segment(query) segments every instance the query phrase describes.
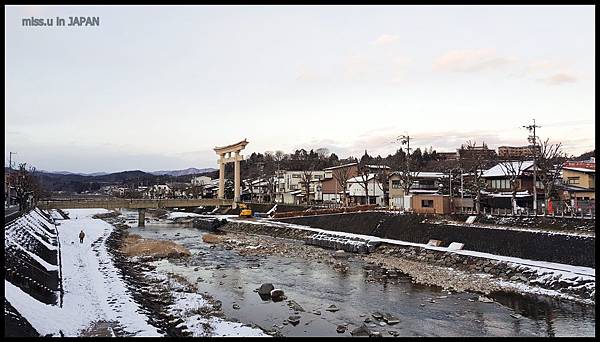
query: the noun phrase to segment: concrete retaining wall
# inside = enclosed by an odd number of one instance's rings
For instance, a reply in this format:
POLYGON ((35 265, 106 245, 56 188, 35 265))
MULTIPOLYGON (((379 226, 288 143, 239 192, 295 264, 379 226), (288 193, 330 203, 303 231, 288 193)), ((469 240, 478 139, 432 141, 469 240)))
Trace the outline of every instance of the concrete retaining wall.
POLYGON ((329 230, 369 235, 419 243, 426 243, 431 239, 442 240, 442 246, 447 246, 452 242, 459 242, 464 244, 464 249, 501 255, 590 267, 595 267, 595 237, 501 229, 483 228, 461 225, 427 223, 427 216, 412 214, 403 215, 384 212, 362 212, 349 214, 338 214, 281 219, 277 221, 309 226, 329 230))

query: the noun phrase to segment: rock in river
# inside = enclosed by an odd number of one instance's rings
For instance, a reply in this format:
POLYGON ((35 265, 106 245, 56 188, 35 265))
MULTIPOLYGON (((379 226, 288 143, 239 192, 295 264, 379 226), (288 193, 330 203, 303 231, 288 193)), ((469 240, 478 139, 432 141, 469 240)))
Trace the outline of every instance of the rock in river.
POLYGON ((326 311, 335 312, 339 310, 339 308, 333 304, 331 304, 326 310, 326 311))
POLYGON ((400 322, 398 318, 388 313, 387 313, 383 315, 383 319, 386 323, 391 325, 396 324, 400 322))
POLYGON ((258 290, 259 295, 270 295, 271 291, 275 289, 274 288, 273 284, 269 283, 265 283, 261 285, 261 286, 258 290))
POLYGON ((336 329, 337 333, 344 333, 346 330, 346 326, 342 325, 338 325, 336 329))
POLYGON ((305 311, 298 303, 293 300, 292 300, 288 302, 288 306, 294 310, 297 311, 303 312, 305 311))
POLYGON ((293 316, 289 316, 288 321, 290 323, 293 325, 297 325, 300 321, 301 316, 295 315, 293 316))
POLYGON ((279 299, 284 296, 284 291, 281 289, 272 289, 274 290, 270 291, 270 295, 272 299, 279 299))
POLYGON ((351 333, 352 336, 362 336, 367 337, 371 335, 371 330, 364 324, 361 325, 361 326, 352 330, 351 333))
POLYGON ((479 296, 478 299, 481 302, 488 303, 492 303, 493 301, 493 300, 487 297, 483 296, 479 296))
POLYGON ((375 319, 379 320, 383 318, 383 314, 379 312, 376 312, 372 313, 372 315, 375 319))

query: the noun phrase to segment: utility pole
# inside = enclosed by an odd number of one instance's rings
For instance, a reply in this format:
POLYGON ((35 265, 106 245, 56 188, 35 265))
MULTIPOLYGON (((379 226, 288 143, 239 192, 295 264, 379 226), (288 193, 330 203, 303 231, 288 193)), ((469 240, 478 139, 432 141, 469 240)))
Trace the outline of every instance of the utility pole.
POLYGON ((9 152, 9 163, 8 182, 8 193, 6 197, 7 199, 7 204, 6 202, 7 207, 10 207, 11 201, 11 195, 10 184, 12 169, 12 155, 14 154, 18 154, 15 152, 9 152))
POLYGON ((536 158, 537 154, 536 143, 537 143, 536 128, 540 128, 542 126, 537 126, 533 118, 533 125, 528 125, 522 126, 534 134, 528 137, 528 141, 533 144, 533 197, 534 195, 533 202, 533 209, 536 216, 537 214, 537 182, 536 178, 537 174, 536 158))

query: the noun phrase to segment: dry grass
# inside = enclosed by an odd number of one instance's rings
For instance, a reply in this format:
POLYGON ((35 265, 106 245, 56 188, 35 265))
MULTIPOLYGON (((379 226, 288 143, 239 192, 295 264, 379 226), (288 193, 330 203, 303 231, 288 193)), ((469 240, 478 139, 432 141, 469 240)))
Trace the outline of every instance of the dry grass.
POLYGON ((138 234, 132 234, 125 237, 121 248, 121 252, 128 256, 141 256, 164 257, 174 257, 189 256, 190 254, 188 249, 171 241, 143 239, 138 234))
POLYGON ((226 238, 217 235, 211 234, 205 234, 202 236, 202 240, 207 243, 220 243, 224 241, 225 239, 226 238))

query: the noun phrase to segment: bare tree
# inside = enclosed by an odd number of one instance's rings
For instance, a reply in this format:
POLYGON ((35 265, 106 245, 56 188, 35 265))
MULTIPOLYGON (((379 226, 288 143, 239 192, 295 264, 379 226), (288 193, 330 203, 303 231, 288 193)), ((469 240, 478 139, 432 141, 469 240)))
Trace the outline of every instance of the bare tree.
POLYGON ((21 163, 16 173, 15 186, 15 192, 17 201, 19 205, 19 210, 22 211, 34 205, 39 197, 41 192, 41 188, 36 173, 36 167, 30 167, 27 170, 26 163, 21 163))
POLYGON ((318 154, 319 158, 323 159, 327 159, 325 158, 329 157, 330 153, 329 149, 325 148, 318 148, 315 152, 318 154))
POLYGON ((274 192, 276 184, 276 172, 278 167, 276 159, 277 152, 280 152, 282 156, 283 154, 280 150, 274 153, 270 152, 265 152, 265 162, 263 167, 261 171, 261 176, 262 180, 266 183, 266 190, 270 203, 274 202, 274 192))
POLYGON ((506 160, 500 163, 499 165, 505 175, 509 177, 510 186, 511 190, 511 199, 512 213, 517 214, 516 193, 519 187, 519 178, 522 174, 524 167, 524 158, 511 158, 510 160, 506 160))
POLYGON ((300 163, 302 167, 301 182, 302 183, 305 195, 305 201, 308 205, 310 202, 310 187, 312 179, 313 174, 315 170, 316 160, 311 159, 311 158, 308 154, 304 154, 301 156, 300 163))
MULTIPOLYGON (((493 160, 487 153, 478 153, 476 141, 467 140, 465 144, 462 145, 458 152, 459 161, 458 163, 461 170, 468 175, 465 185, 475 197, 474 198, 475 211, 478 215, 480 212, 481 190, 485 188, 485 181, 482 176, 486 168, 492 164, 493 160)), ((482 147, 486 148, 486 145, 482 143, 482 147)))
POLYGON ((550 143, 548 138, 539 145, 541 149, 533 151, 536 155, 537 177, 543 185, 544 197, 546 204, 546 208, 548 208, 548 203, 555 190, 555 186, 558 179, 559 179, 563 163, 566 159, 566 154, 561 150, 562 143, 552 144, 550 143))
POLYGON ((340 167, 333 170, 333 176, 335 179, 337 184, 342 190, 343 195, 342 196, 342 202, 344 206, 348 206, 348 201, 347 197, 346 192, 348 181, 352 176, 352 170, 351 165, 347 167, 340 167))
POLYGON ((369 190, 368 186, 370 181, 374 175, 372 174, 367 161, 362 158, 358 165, 358 182, 365 191, 366 205, 370 204, 369 190))

